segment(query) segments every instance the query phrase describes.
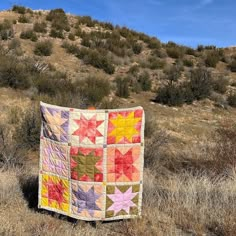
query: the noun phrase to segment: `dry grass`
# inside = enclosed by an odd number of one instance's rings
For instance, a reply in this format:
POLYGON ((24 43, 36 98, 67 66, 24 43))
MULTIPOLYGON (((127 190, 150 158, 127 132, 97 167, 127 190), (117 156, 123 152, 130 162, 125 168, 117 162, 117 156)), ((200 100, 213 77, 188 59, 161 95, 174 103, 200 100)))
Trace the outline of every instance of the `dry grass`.
POLYGON ((236 225, 234 220, 236 215, 235 201, 236 195, 236 172, 232 170, 228 179, 219 178, 217 179, 212 179, 202 174, 194 176, 189 173, 183 173, 157 179, 149 169, 145 169, 144 176, 144 186, 143 217, 140 219, 106 223, 97 223, 97 225, 71 219, 52 213, 37 210, 37 177, 28 171, 16 169, 12 169, 5 172, 0 171, 0 220, 1 224, 0 235, 102 235, 126 235, 130 236, 143 235, 210 235, 222 235, 233 236, 236 229, 236 225))

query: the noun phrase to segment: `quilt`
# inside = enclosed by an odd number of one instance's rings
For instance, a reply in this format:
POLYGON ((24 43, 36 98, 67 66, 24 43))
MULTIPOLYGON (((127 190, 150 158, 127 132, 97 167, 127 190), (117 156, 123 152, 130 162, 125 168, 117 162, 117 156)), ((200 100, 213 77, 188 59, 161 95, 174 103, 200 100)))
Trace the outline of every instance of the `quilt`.
POLYGON ((109 110, 85 110, 55 106, 41 102, 40 107, 42 122, 41 128, 40 147, 39 195, 39 203, 38 207, 62 214, 73 218, 90 221, 94 221, 99 220, 103 221, 132 218, 141 216, 143 181, 144 141, 144 121, 145 123, 144 111, 142 107, 137 107, 125 109, 109 110))

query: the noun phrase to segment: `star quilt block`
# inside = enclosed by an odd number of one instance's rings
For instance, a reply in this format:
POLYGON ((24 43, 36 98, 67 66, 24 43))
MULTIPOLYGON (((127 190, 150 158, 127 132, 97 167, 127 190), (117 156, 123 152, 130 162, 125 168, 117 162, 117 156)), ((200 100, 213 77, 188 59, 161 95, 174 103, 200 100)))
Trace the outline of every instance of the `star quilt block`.
POLYGON ((67 142, 68 140, 68 135, 69 113, 67 109, 62 109, 58 108, 48 107, 41 106, 42 127, 44 137, 46 137, 52 140, 62 142, 67 142))
POLYGON ((83 184, 81 184, 77 182, 72 182, 72 212, 76 215, 83 217, 92 218, 96 218, 101 219, 102 215, 103 217, 102 211, 104 203, 104 189, 103 185, 83 184))
POLYGON ((107 150, 107 178, 109 182, 135 182, 140 181, 141 164, 140 160, 141 152, 141 147, 138 145, 132 146, 126 145, 128 146, 114 147, 108 147, 107 150))
POLYGON ((143 110, 141 109, 137 109, 133 111, 130 111, 109 112, 108 129, 107 143, 110 144, 117 144, 136 143, 140 143, 141 141, 141 130, 142 120, 143 110))
POLYGON ((69 211, 69 182, 67 179, 61 178, 57 176, 47 175, 46 174, 41 176, 41 181, 42 185, 41 190, 41 206, 47 209, 48 208, 58 210, 59 212, 67 214, 69 211))
POLYGON ((139 205, 139 201, 140 195, 139 197, 140 186, 138 185, 109 185, 108 187, 107 185, 106 196, 106 216, 107 218, 121 215, 122 216, 128 216, 134 214, 138 214, 139 210, 140 212, 139 205))
POLYGON ((70 150, 71 159, 70 164, 71 162, 71 179, 83 181, 89 181, 102 182, 103 180, 103 148, 94 148, 76 147, 72 146, 70 150))
POLYGON ((70 114, 70 127, 71 143, 74 144, 83 144, 87 145, 102 144, 104 143, 105 127, 105 112, 97 113, 93 111, 88 112, 84 112, 73 110, 70 114))
POLYGON ((108 221, 112 220, 133 218, 141 216, 143 182, 144 144, 144 125, 145 119, 143 107, 137 107, 124 109, 88 110, 55 106, 41 102, 40 107, 42 122, 41 128, 40 147, 39 186, 39 207, 48 210, 78 219, 89 221, 108 221))

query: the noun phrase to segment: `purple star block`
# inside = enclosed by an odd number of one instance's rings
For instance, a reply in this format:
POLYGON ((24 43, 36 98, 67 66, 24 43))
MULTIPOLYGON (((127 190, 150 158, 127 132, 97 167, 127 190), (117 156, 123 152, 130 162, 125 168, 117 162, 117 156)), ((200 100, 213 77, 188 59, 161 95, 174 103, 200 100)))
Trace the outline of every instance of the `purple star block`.
POLYGON ((77 201, 72 204, 77 207, 78 207, 78 213, 80 213, 84 210, 87 210, 89 213, 92 218, 94 214, 94 210, 102 210, 97 206, 96 201, 96 200, 100 198, 101 194, 99 194, 95 193, 94 188, 95 187, 91 187, 86 193, 79 185, 78 187, 78 191, 73 190, 72 189, 73 193, 77 199, 77 201))
POLYGON ((43 124, 43 136, 51 139, 55 141, 67 142, 68 138, 68 127, 69 121, 68 123, 69 117, 69 112, 60 109, 52 108, 41 106, 41 112, 43 124))

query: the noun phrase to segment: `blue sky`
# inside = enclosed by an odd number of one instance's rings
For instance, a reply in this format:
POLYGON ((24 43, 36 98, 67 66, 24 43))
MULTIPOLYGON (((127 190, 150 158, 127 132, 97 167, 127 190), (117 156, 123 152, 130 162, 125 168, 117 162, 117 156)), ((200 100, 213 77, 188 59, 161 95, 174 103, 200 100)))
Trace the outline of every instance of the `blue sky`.
POLYGON ((112 22, 112 23, 124 26, 155 36, 164 42, 171 41, 185 45, 195 47, 200 44, 208 45, 213 44, 222 47, 236 45, 236 0, 89 0, 1 0, 0 5, 0 9, 8 9, 14 4, 23 5, 35 9, 45 9, 62 8, 67 12, 82 15, 89 15, 94 18, 99 20, 112 22))

